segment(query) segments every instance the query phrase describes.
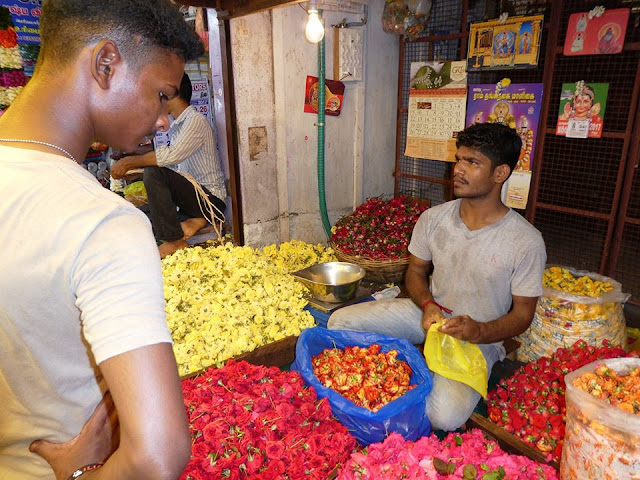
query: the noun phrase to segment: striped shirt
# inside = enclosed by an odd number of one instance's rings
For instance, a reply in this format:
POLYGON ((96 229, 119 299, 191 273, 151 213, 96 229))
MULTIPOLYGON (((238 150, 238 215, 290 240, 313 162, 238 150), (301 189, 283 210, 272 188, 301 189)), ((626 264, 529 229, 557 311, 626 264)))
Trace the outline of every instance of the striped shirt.
POLYGON ((169 145, 157 147, 155 151, 158 166, 170 168, 178 173, 185 172, 193 176, 198 183, 218 198, 224 201, 226 197, 225 179, 224 174, 218 154, 212 128, 205 117, 196 111, 193 106, 189 106, 174 120, 169 131, 170 139, 169 145))

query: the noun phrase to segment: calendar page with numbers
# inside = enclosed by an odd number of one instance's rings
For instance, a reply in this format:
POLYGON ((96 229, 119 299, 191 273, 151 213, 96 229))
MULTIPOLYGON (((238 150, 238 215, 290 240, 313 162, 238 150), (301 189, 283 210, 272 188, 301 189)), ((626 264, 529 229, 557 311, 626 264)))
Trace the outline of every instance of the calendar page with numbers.
POLYGON ((405 155, 420 158, 445 161, 454 161, 456 133, 465 128, 466 102, 467 98, 466 77, 466 61, 455 62, 414 62, 411 66, 411 81, 409 95, 407 133, 405 155))

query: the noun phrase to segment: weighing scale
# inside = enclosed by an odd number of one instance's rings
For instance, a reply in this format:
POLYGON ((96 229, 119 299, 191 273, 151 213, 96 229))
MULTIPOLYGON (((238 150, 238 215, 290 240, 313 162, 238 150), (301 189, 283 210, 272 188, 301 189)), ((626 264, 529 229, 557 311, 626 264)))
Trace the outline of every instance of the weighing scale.
POLYGON ((372 294, 372 290, 359 286, 354 297, 347 301, 339 303, 331 303, 322 301, 314 298, 310 292, 305 293, 305 297, 308 301, 309 306, 314 308, 322 312, 330 314, 339 308, 359 302, 372 294))

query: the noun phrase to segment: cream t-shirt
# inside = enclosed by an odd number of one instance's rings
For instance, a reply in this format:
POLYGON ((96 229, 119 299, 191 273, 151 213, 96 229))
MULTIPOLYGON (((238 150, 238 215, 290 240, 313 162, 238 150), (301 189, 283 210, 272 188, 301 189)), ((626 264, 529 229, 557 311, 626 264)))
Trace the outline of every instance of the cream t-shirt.
POLYGON ((103 396, 104 387, 96 381, 97 365, 106 359, 143 346, 172 341, 165 317, 161 265, 149 222, 144 215, 127 202, 100 185, 93 176, 66 157, 29 150, 0 146, 0 296, 0 479, 55 479, 53 473, 44 460, 28 451, 29 444, 36 439, 64 442, 76 436, 103 396))

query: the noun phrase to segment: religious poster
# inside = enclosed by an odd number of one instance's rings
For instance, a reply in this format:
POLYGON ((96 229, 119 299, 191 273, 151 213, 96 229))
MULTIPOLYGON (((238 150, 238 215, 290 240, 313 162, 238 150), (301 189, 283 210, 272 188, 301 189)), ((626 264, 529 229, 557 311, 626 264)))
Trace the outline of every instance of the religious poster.
POLYGON ((623 47, 630 13, 630 9, 626 8, 606 10, 602 7, 596 7, 592 11, 572 14, 569 18, 563 54, 566 56, 604 54, 616 54, 621 52, 623 47))
MULTIPOLYGON (((336 116, 340 115, 345 88, 344 82, 325 79, 325 115, 336 116)), ((318 114, 318 93, 319 81, 318 77, 311 76, 307 76, 305 92, 304 112, 318 114)))
POLYGON ((605 113, 609 84, 605 83, 587 83, 583 80, 574 83, 566 83, 562 84, 558 117, 555 135, 576 138, 600 138, 603 130, 603 121, 605 113))
POLYGON ((9 10, 13 21, 18 39, 18 43, 23 44, 40 44, 40 34, 39 23, 41 12, 41 0, 35 0, 29 3, 19 0, 0 0, 0 6, 3 6, 9 10))
POLYGON ((504 200, 506 205, 513 208, 526 208, 539 124, 543 92, 543 84, 511 84, 508 79, 504 79, 496 84, 481 84, 469 86, 466 127, 476 123, 501 123, 515 129, 522 141, 522 146, 519 158, 513 173, 505 185, 504 200))
POLYGON ((543 15, 508 17, 489 21, 471 24, 468 51, 468 71, 508 69, 517 68, 535 68, 538 63, 542 31, 543 15))
POLYGON ((411 157, 454 162, 456 149, 455 145, 457 133, 464 129, 465 113, 467 93, 466 84, 466 61, 455 61, 451 62, 411 62, 406 148, 404 154, 411 157))

